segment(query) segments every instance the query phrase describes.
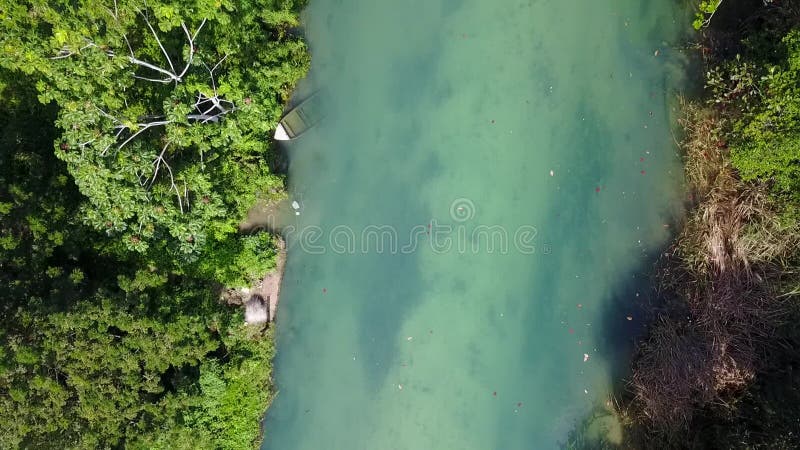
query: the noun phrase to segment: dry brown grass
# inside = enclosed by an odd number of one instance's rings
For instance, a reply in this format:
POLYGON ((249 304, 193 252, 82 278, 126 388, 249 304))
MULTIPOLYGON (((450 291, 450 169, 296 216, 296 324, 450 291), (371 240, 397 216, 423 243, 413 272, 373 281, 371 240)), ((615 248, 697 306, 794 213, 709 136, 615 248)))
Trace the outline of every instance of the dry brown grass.
POLYGON ((682 232, 660 265, 661 291, 679 300, 652 325, 648 339, 640 346, 630 382, 636 406, 645 422, 661 435, 674 435, 687 427, 698 408, 711 405, 726 408, 732 398, 751 382, 759 368, 764 350, 774 342, 776 330, 786 313, 786 299, 782 279, 795 272, 787 267, 800 246, 800 230, 796 224, 782 224, 765 188, 741 182, 729 162, 726 143, 719 138, 724 124, 718 116, 706 109, 684 102, 682 124, 687 132, 684 141, 686 176, 691 192, 692 208, 682 232))
POLYGON ((710 351, 702 338, 693 334, 690 329, 681 325, 675 321, 662 318, 652 327, 649 339, 640 347, 640 354, 633 372, 631 383, 634 389, 635 399, 646 421, 668 431, 679 429, 687 425, 694 407, 698 401, 705 402, 711 399, 711 387, 708 382, 713 377, 710 361, 710 351))

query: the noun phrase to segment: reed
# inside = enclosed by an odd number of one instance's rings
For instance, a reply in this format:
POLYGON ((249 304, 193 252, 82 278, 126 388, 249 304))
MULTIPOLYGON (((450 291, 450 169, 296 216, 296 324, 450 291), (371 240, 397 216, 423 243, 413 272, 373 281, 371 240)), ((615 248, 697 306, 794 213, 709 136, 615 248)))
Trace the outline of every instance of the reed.
POLYGON ((730 409, 737 396, 751 383, 765 363, 763 356, 770 347, 780 343, 776 333, 790 313, 800 280, 798 266, 800 231, 796 221, 782 220, 780 206, 763 185, 741 182, 730 162, 725 135, 726 121, 711 108, 685 101, 680 102, 684 113, 680 121, 686 132, 683 142, 690 208, 683 230, 657 266, 660 292, 669 299, 652 326, 647 337, 639 346, 629 384, 633 397, 631 408, 650 433, 663 437, 679 437, 687 428, 700 408, 730 409))

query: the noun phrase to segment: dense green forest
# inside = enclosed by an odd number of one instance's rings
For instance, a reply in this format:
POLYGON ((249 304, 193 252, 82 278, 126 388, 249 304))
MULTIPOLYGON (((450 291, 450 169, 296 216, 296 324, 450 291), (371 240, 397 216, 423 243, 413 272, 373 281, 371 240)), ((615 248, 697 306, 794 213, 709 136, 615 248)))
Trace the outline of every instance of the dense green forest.
POLYGON ((270 134, 294 85, 306 73, 310 58, 296 30, 302 1, 284 0, 213 1, 13 0, 0 5, 3 32, 0 36, 0 417, 0 448, 251 448, 259 439, 259 420, 272 397, 270 363, 274 351, 271 331, 244 326, 241 312, 219 301, 224 286, 244 286, 263 275, 275 265, 276 240, 268 234, 243 235, 237 225, 256 200, 282 196, 283 178, 267 166, 272 154, 270 134))
POLYGON ((619 409, 628 426, 626 448, 800 449, 800 256, 800 43, 800 1, 703 1, 695 26, 700 29, 695 48, 704 70, 705 92, 701 98, 682 102, 683 145, 689 210, 684 227, 657 266, 658 286, 664 298, 636 355, 627 394, 619 409))

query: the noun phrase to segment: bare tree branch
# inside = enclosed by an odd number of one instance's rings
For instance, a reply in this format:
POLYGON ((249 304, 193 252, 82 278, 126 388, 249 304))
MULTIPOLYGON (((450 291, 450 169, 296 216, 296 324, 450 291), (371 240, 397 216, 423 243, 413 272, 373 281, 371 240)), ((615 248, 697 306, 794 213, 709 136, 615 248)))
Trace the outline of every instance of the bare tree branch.
POLYGON ((202 28, 205 24, 207 20, 205 17, 192 37, 191 41, 193 42, 197 37, 197 36, 202 28))
POLYGON ((160 79, 155 79, 134 75, 135 78, 153 82, 166 83, 172 82, 179 83, 191 67, 196 51, 194 41, 207 20, 204 18, 199 27, 193 35, 190 33, 184 22, 181 22, 181 26, 187 38, 189 45, 189 55, 186 64, 179 75, 176 71, 172 61, 145 14, 140 13, 144 19, 147 26, 150 30, 169 65, 170 70, 165 69, 148 62, 136 58, 130 43, 125 35, 123 35, 130 52, 129 61, 134 64, 156 71, 165 75, 168 78, 160 79))
POLYGON ((197 100, 193 106, 200 114, 190 115, 189 118, 197 120, 202 120, 203 124, 210 121, 217 122, 221 116, 225 115, 235 110, 235 104, 227 100, 221 99, 216 96, 212 97, 208 97, 201 93, 200 93, 197 100), (205 108, 204 104, 210 104, 210 107, 205 108), (210 114, 215 111, 219 111, 215 114, 210 114))
POLYGON ((112 116, 100 108, 95 105, 93 105, 102 115, 108 118, 114 122, 115 123, 120 123, 120 122, 116 117, 112 116))
MULTIPOLYGON (((130 63, 157 72, 165 78, 152 78, 133 74, 134 78, 151 82, 167 84, 171 82, 180 83, 193 64, 196 53, 195 41, 208 20, 204 18, 193 34, 182 21, 181 26, 189 45, 187 60, 184 67, 180 73, 176 72, 173 62, 145 12, 138 11, 157 43, 169 66, 169 70, 149 62, 137 58, 130 42, 126 35, 121 34, 129 51, 128 59, 130 63)), ((221 117, 235 110, 235 104, 219 97, 215 77, 215 72, 224 62, 229 55, 225 55, 211 68, 202 63, 210 75, 214 95, 211 97, 199 92, 193 107, 196 113, 186 115, 187 120, 198 121, 203 124, 211 122, 216 123, 220 121, 221 117)), ((164 116, 146 116, 137 120, 145 122, 138 123, 136 127, 125 125, 118 119, 95 106, 98 111, 115 124, 114 142, 108 144, 100 153, 104 157, 112 147, 116 147, 116 151, 120 150, 147 130, 154 127, 166 125, 174 121, 164 120, 164 116), (125 131, 133 132, 119 144, 116 144, 125 131)), ((150 186, 154 183, 162 164, 167 168, 172 179, 172 170, 163 158, 168 146, 165 146, 154 162, 154 171, 150 186)), ((57 55, 53 59, 69 57, 75 53, 66 47, 57 55)), ((119 15, 117 0, 114 0, 114 11, 106 8, 114 20, 118 20, 119 15)), ((92 42, 87 40, 88 44, 77 51, 92 47, 98 47, 92 42)), ((180 193, 173 180, 171 184, 180 200, 180 193)), ((114 57, 114 51, 106 51, 109 56, 114 57)), ((123 100, 127 108, 127 99, 123 100)), ((186 199, 188 207, 188 193, 186 199)))
MULTIPOLYGON (((170 166, 164 158, 165 153, 170 143, 166 143, 158 157, 154 160, 153 164, 155 165, 153 177, 151 179, 149 187, 151 187, 155 181, 159 170, 162 164, 166 169, 168 173, 170 182, 170 191, 174 190, 178 200, 179 208, 182 214, 184 213, 183 202, 179 189, 175 183, 174 176, 170 166)), ((184 195, 188 191, 184 180, 184 195)))
POLYGON ((156 79, 138 76, 134 74, 133 76, 135 79, 139 79, 141 80, 154 82, 166 84, 169 84, 172 80, 168 78, 166 79, 156 79))
MULTIPOLYGON (((179 74, 175 69, 173 62, 145 13, 139 11, 145 22, 155 39, 169 66, 169 70, 158 66, 154 64, 137 58, 130 42, 125 33, 121 34, 129 51, 128 61, 133 64, 158 72, 166 76, 166 78, 161 79, 139 76, 134 73, 134 78, 152 82, 162 83, 166 84, 172 82, 179 83, 189 70, 194 60, 196 52, 195 41, 200 32, 207 21, 208 20, 204 18, 193 35, 184 22, 181 22, 181 26, 187 38, 189 46, 189 56, 183 69, 179 74)), ((75 51, 66 46, 59 51, 56 55, 48 59, 55 60, 68 58, 88 48, 97 47, 95 43, 87 39, 88 44, 75 51)), ((114 0, 114 12, 105 7, 109 14, 113 17, 115 21, 118 21, 118 8, 117 1, 114 0)), ((109 50, 105 53, 110 57, 115 57, 116 55, 114 51, 109 50)), ((228 55, 213 67, 216 68, 228 55)))
POLYGON ((166 80, 168 82, 171 80, 178 82, 181 79, 173 73, 152 64, 138 59, 132 56, 128 58, 130 62, 162 73, 168 77, 166 80))
POLYGON ((132 47, 130 43, 125 34, 122 35, 122 36, 125 41, 130 53, 130 57, 133 58, 135 57, 132 47))
POLYGON ((229 55, 227 54, 220 59, 210 71, 212 73, 212 77, 213 77, 213 73, 218 67, 221 64, 226 60, 229 55))
POLYGON ((229 101, 219 98, 216 85, 216 81, 214 75, 214 71, 227 59, 228 55, 224 55, 211 69, 203 62, 203 65, 209 73, 212 84, 212 88, 214 93, 214 97, 208 97, 202 93, 198 93, 198 97, 193 106, 200 114, 189 115, 189 119, 202 120, 202 123, 213 122, 218 122, 220 117, 235 110, 235 104, 229 101), (210 114, 215 110, 219 111, 215 114, 210 114), (211 104, 207 108, 205 104, 211 104))
POLYGON ((189 32, 185 24, 182 21, 181 25, 189 41, 189 57, 187 62, 182 72, 178 76, 179 79, 183 77, 186 73, 192 64, 195 52, 195 47, 194 42, 197 36, 202 28, 205 24, 207 19, 203 19, 200 25, 194 34, 190 36, 189 32))
POLYGON ((138 180, 141 187, 144 187, 147 182, 147 178, 144 177, 144 173, 143 172, 139 172, 138 168, 136 171, 135 169, 135 176, 136 174, 138 180))
MULTIPOLYGON (((81 47, 76 51, 71 50, 68 46, 64 46, 54 57, 47 58, 53 60, 68 58, 88 48, 98 47, 95 43, 88 39, 84 38, 88 45, 81 47)), ((109 56, 113 56, 113 52, 108 51, 110 52, 106 52, 109 56)))
POLYGON ((719 8, 723 2, 723 0, 718 0, 717 4, 714 8, 714 9, 708 17, 703 20, 701 27, 704 28, 710 25, 711 20, 719 9, 719 8))
POLYGON ((140 12, 147 26, 150 30, 154 37, 158 45, 165 57, 170 67, 172 73, 174 76, 175 70, 173 64, 167 52, 161 42, 157 34, 145 14, 140 12))
MULTIPOLYGON (((131 141, 139 135, 148 129, 158 126, 163 126, 173 122, 169 120, 164 121, 157 121, 146 123, 142 123, 138 124, 139 130, 138 130, 130 136, 121 144, 117 147, 117 151, 120 150, 131 141)), ((124 125, 119 125, 114 128, 122 130, 130 128, 124 125)), ((105 155, 110 147, 111 146, 107 146, 101 153, 102 156, 106 156, 105 155)), ((118 132, 117 137, 122 133, 118 132)))
POLYGON ((85 150, 86 147, 90 144, 94 142, 98 138, 94 138, 90 140, 82 143, 79 143, 78 146, 79 146, 81 150, 85 150))
POLYGON ((154 161, 155 166, 153 175, 149 185, 151 188, 154 183, 159 172, 160 166, 162 162, 166 165, 166 161, 164 160, 164 156, 167 149, 170 143, 166 143, 161 152, 154 161))
POLYGON ((181 213, 185 213, 184 212, 181 196, 177 186, 175 185, 173 175, 171 170, 169 166, 168 165, 166 166, 170 174, 171 183, 171 187, 175 190, 179 205, 179 206, 181 213))
POLYGON ((189 199, 188 194, 188 186, 185 179, 184 180, 184 196, 186 204, 187 210, 190 209, 189 199))
POLYGON ((55 56, 49 58, 49 59, 54 60, 67 58, 75 54, 75 53, 70 50, 66 48, 61 50, 60 50, 58 54, 55 56))
POLYGON ((170 178, 171 186, 171 190, 175 190, 176 195, 178 200, 179 206, 181 213, 184 213, 183 205, 180 193, 174 181, 174 177, 171 169, 169 165, 165 163, 165 167, 167 168, 170 178))

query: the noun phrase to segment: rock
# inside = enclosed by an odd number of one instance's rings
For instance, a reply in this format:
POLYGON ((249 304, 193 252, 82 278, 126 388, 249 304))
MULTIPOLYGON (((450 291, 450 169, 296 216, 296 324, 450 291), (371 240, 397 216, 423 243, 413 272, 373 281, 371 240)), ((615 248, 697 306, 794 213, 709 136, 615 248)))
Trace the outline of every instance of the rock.
POLYGON ((270 313, 268 304, 262 296, 258 294, 253 294, 247 302, 245 302, 245 322, 248 324, 259 324, 268 322, 270 319, 270 313))

